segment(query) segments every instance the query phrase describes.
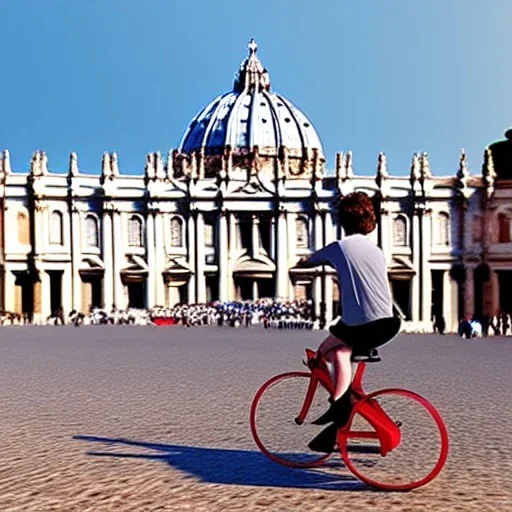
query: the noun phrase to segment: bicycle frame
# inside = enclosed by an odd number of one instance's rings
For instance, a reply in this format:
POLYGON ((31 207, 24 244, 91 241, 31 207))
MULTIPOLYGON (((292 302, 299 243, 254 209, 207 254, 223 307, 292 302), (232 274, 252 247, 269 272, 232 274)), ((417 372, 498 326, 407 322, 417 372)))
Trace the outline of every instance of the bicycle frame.
MULTIPOLYGON (((345 446, 349 439, 380 439, 380 454, 384 456, 399 445, 401 438, 400 428, 386 413, 376 401, 372 399, 372 394, 368 395, 364 392, 362 381, 367 363, 359 362, 352 383, 352 392, 355 400, 351 415, 347 425, 338 431, 338 443, 345 446), (356 411, 373 427, 374 431, 351 431, 350 426, 356 411)), ((312 373, 304 401, 300 411, 295 421, 298 425, 302 424, 307 416, 317 389, 318 385, 323 385, 332 397, 334 391, 333 386, 325 360, 317 361, 316 354, 313 350, 306 349, 307 365, 312 373)))

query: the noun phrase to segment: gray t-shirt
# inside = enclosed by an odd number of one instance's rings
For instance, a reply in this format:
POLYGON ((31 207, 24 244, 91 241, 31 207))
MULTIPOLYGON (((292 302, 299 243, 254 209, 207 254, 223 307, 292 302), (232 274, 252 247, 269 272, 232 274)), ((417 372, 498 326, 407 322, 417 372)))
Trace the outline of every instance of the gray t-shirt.
POLYGON ((338 272, 341 295, 342 321, 348 325, 358 325, 393 316, 393 304, 389 287, 386 264, 383 252, 365 236, 360 234, 354 234, 332 243, 316 252, 307 261, 315 265, 327 264, 335 268, 338 272))

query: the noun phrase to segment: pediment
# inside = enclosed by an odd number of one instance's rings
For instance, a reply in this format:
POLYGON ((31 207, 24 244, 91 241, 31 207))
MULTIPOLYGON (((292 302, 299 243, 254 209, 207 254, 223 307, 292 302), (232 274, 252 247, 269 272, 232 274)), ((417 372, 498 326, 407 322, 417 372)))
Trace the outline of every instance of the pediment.
POLYGON ((396 274, 415 275, 416 271, 411 260, 407 257, 401 256, 393 256, 392 260, 388 268, 388 273, 392 274, 396 274))
POLYGON ((104 270, 105 266, 103 262, 99 256, 95 255, 83 255, 80 266, 80 270, 104 270))
POLYGON ((129 255, 127 265, 123 268, 122 272, 148 272, 149 269, 147 264, 141 256, 135 255, 129 255))
POLYGON ((191 274, 192 271, 189 265, 186 261, 176 258, 170 258, 165 268, 164 273, 183 274, 191 274))
POLYGON ((249 180, 243 182, 239 185, 234 187, 229 193, 234 195, 238 194, 250 195, 261 194, 268 194, 273 195, 273 191, 266 187, 263 183, 259 178, 257 174, 252 174, 249 178, 249 180))
POLYGON ((276 270, 276 266, 274 262, 269 258, 263 255, 260 255, 255 258, 248 255, 244 255, 239 258, 236 262, 233 269, 234 273, 275 272, 276 270))

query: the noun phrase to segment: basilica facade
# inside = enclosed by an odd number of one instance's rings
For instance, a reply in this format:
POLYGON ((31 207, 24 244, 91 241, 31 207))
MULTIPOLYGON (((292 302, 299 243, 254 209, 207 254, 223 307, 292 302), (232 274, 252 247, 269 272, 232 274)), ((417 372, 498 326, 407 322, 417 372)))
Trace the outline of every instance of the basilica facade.
POLYGON ((138 176, 121 174, 117 153, 104 153, 99 174, 81 174, 77 154, 71 153, 68 173, 50 172, 45 152, 34 152, 28 173, 12 172, 8 150, 3 152, 0 162, 0 310, 27 314, 36 321, 45 319, 58 309, 88 312, 91 307, 114 308, 168 306, 181 302, 198 303, 275 297, 284 300, 311 298, 322 323, 338 315, 340 304, 339 282, 330 268, 306 269, 294 267, 300 258, 344 236, 335 211, 340 197, 353 191, 365 191, 374 199, 379 225, 370 238, 383 249, 388 265, 389 282, 395 301, 412 328, 431 330, 433 317, 442 317, 452 332, 461 318, 512 312, 512 301, 507 291, 512 285, 512 241, 510 220, 512 216, 512 135, 486 148, 480 172, 470 174, 464 151, 451 176, 433 176, 426 153, 413 155, 408 176, 389 176, 384 153, 377 156, 374 176, 355 175, 350 152, 336 154, 334 169, 327 170, 320 138, 306 115, 284 97, 271 89, 269 74, 258 58, 256 42, 251 41, 247 58, 241 63, 231 90, 213 100, 189 124, 178 148, 164 157, 158 153, 147 154, 144 173, 138 176))

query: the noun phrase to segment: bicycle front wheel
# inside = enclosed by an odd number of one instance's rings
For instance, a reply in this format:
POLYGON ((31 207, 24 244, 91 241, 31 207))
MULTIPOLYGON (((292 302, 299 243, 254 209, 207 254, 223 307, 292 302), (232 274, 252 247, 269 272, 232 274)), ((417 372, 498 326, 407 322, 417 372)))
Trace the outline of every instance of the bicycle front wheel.
POLYGON ((329 395, 326 389, 319 384, 306 417, 302 423, 298 424, 296 420, 303 406, 311 380, 311 373, 301 372, 289 372, 272 378, 263 384, 256 394, 251 406, 250 423, 253 437, 260 450, 270 459, 284 466, 301 468, 317 466, 328 458, 330 454, 323 454, 311 451, 307 446, 320 430, 319 426, 312 425, 311 421, 317 418, 327 409, 329 395))
POLYGON ((426 485, 436 477, 444 466, 448 452, 448 434, 442 418, 432 404, 414 392, 402 389, 387 389, 372 393, 355 405, 349 425, 338 432, 338 441, 342 457, 348 469, 363 482, 380 489, 394 491, 407 491, 426 485))

